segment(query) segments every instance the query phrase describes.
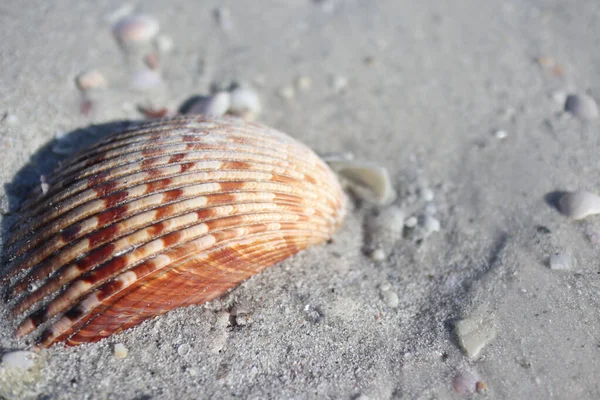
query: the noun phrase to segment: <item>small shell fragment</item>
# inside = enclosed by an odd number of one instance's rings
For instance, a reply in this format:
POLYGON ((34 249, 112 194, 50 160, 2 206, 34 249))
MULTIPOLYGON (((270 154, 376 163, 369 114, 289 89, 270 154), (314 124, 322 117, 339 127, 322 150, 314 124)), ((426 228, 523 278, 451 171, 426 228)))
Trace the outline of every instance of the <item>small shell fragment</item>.
POLYGON ((345 179, 350 189, 363 200, 374 203, 378 205, 387 205, 392 203, 396 197, 396 193, 391 183, 388 172, 385 168, 370 162, 340 159, 336 160, 330 159, 326 161, 333 170, 345 179))
POLYGON ((239 86, 230 91, 230 106, 228 111, 234 115, 250 117, 250 119, 254 119, 261 113, 261 103, 257 93, 250 88, 243 86, 239 86))
POLYGON ((104 76, 100 71, 93 69, 84 72, 78 75, 75 80, 77 86, 79 90, 84 91, 95 89, 104 88, 107 86, 107 82, 104 76))
POLYGON ((563 194, 560 199, 558 204, 559 206, 559 211, 568 217, 576 220, 583 219, 589 216, 600 213, 600 196, 586 191, 577 191, 573 192, 568 192, 563 194))
POLYGON ((160 86, 163 82, 159 71, 146 68, 142 68, 134 73, 131 79, 131 84, 133 88, 140 91, 144 91, 152 89, 160 86))
POLYGON ((468 357, 475 360, 479 355, 482 349, 491 341, 495 338, 496 334, 494 323, 491 317, 479 314, 476 314, 468 318, 458 321, 455 325, 455 331, 460 345, 468 357))
POLYGON ((554 254, 552 254, 549 258, 548 264, 551 270, 571 270, 574 265, 574 258, 569 254, 562 252, 558 252, 554 254))
POLYGON ((151 41, 158 33, 160 29, 159 23, 155 18, 148 15, 138 14, 123 17, 118 22, 113 25, 113 34, 119 43, 123 45, 129 45, 139 43, 143 43, 151 41))
POLYGON ((37 355, 36 353, 29 351, 15 351, 6 353, 2 357, 1 363, 0 365, 4 368, 28 370, 35 366, 37 355))
POLYGON ((118 343, 114 345, 114 354, 115 358, 121 359, 126 358, 128 354, 128 350, 125 346, 125 345, 121 343, 118 343))

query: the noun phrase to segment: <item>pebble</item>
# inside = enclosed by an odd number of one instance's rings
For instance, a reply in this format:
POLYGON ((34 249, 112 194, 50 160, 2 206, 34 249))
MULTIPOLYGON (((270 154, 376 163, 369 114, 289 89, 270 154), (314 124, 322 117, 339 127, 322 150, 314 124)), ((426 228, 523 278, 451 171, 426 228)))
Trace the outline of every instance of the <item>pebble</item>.
POLYGON ((94 89, 105 88, 107 85, 107 81, 102 73, 95 69, 94 69, 83 72, 76 77, 75 82, 79 90, 84 91, 94 89))
POLYGON ((230 101, 229 112, 239 116, 245 117, 247 119, 255 119, 261 112, 262 108, 259 96, 253 89, 243 86, 239 86, 230 91, 230 101))
POLYGON ((161 53, 166 54, 170 53, 173 49, 174 47, 174 43, 173 39, 169 36, 163 35, 159 35, 156 39, 156 44, 157 50, 161 53))
POLYGON ((348 79, 342 76, 336 75, 331 80, 331 86, 333 90, 337 93, 339 93, 346 89, 348 85, 348 79))
POLYGON ((388 290, 383 290, 379 293, 383 301, 388 307, 393 308, 397 308, 399 305, 399 300, 398 296, 395 292, 388 290))
POLYGON ((501 140, 506 139, 508 135, 506 131, 502 130, 497 130, 494 132, 494 136, 498 139, 501 140))
POLYGON ((230 108, 231 102, 231 97, 228 91, 219 91, 210 96, 200 98, 187 110, 185 114, 200 114, 218 117, 225 115, 230 108))
POLYGON ((488 343, 494 339, 496 335, 496 331, 491 317, 481 316, 474 316, 456 322, 455 327, 455 332, 458 338, 459 344, 468 357, 472 359, 476 359, 482 350, 488 343))
POLYGON ((583 219, 589 216, 600 213, 600 196, 586 191, 576 191, 574 192, 568 192, 563 194, 560 199, 558 204, 560 212, 569 217, 576 220, 583 219))
POLYGON ((588 95, 584 94, 572 94, 567 96, 564 107, 564 110, 583 120, 590 120, 597 119, 599 115, 598 107, 596 102, 593 98, 588 95))
POLYGON ((408 228, 413 228, 417 226, 418 222, 418 218, 414 216, 408 217, 405 221, 404 225, 408 228))
POLYGON ((123 17, 113 25, 113 34, 119 43, 123 45, 129 45, 139 43, 145 43, 154 39, 160 30, 159 22, 155 18, 148 15, 138 14, 134 14, 123 17))
POLYGON ((566 253, 561 252, 557 252, 549 257, 549 265, 550 269, 555 270, 571 270, 575 264, 574 260, 572 256, 566 253))
POLYGON ((11 352, 5 353, 2 357, 1 363, 2 367, 6 368, 26 370, 30 369, 35 365, 37 357, 36 353, 29 351, 15 351, 11 352))
POLYGON ((293 87, 291 86, 285 86, 281 88, 280 88, 278 92, 278 95, 284 99, 290 101, 294 99, 295 95, 295 91, 293 87))
POLYGON ((296 80, 296 87, 298 90, 305 91, 311 88, 312 84, 312 80, 309 76, 303 75, 299 76, 296 80))
POLYGON ((114 345, 114 356, 119 359, 122 359, 127 357, 128 353, 128 349, 121 343, 118 343, 114 345))
POLYGON ((144 91, 152 89, 157 87, 162 84, 162 80, 161 76, 159 72, 155 70, 145 68, 137 71, 133 74, 131 81, 132 87, 137 90, 144 91))
POLYGON ((190 345, 188 344, 183 344, 178 347, 177 351, 178 355, 183 357, 184 356, 188 353, 190 349, 190 345))
POLYGON ((378 248, 373 251, 372 251, 370 256, 373 261, 384 261, 387 257, 385 250, 381 249, 383 248, 378 248))
POLYGON ((440 231, 441 227, 439 220, 434 217, 430 215, 425 215, 423 219, 423 224, 422 224, 424 231, 425 235, 427 236, 435 232, 436 232, 440 231))

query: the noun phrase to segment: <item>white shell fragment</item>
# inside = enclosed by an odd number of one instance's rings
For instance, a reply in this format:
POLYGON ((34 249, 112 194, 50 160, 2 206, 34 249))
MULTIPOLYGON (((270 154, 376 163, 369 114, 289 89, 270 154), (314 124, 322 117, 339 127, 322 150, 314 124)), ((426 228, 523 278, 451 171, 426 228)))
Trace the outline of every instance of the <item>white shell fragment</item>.
POLYGON ((576 191, 574 192, 568 192, 562 195, 559 201, 559 211, 568 217, 577 220, 585 218, 591 215, 598 214, 600 213, 600 196, 586 191, 576 191))
POLYGON ((94 69, 83 72, 76 77, 75 82, 79 90, 83 91, 95 89, 104 88, 107 86, 107 82, 104 76, 100 71, 94 69))
POLYGON ((376 261, 382 261, 389 255, 396 244, 402 237, 405 213, 404 210, 396 206, 391 206, 381 210, 375 215, 368 217, 366 224, 366 241, 367 239, 366 247, 372 250, 371 254, 371 258, 376 261))
POLYGON ((398 295, 394 292, 390 290, 382 290, 380 293, 381 298, 386 305, 391 308, 397 308, 399 304, 399 300, 398 295))
POLYGON ((114 347, 114 356, 119 359, 122 359, 127 357, 128 353, 128 349, 121 343, 117 343, 114 347))
POLYGON ((599 115, 599 112, 597 104, 593 98, 585 94, 574 94, 567 96, 565 103, 564 110, 583 120, 590 120, 597 119, 599 115))
POLYGON ((230 103, 229 112, 235 115, 250 119, 256 118, 261 113, 261 104, 259 96, 255 91, 248 87, 242 86, 238 86, 230 92, 230 103))
POLYGON ((455 325, 455 331, 460 345, 468 357, 472 359, 476 359, 484 347, 496 337, 496 331, 492 318, 484 315, 478 314, 479 315, 458 321, 455 325))
POLYGON ((231 102, 231 98, 229 92, 221 91, 206 97, 201 97, 184 113, 187 115, 192 115, 199 114, 216 117, 225 115, 230 108, 231 102))
POLYGON ((574 258, 570 255, 566 253, 561 252, 557 252, 549 257, 549 267, 553 270, 571 270, 574 265, 574 258))
POLYGON ((396 193, 391 183, 387 169, 373 163, 369 162, 339 159, 330 159, 326 162, 338 175, 344 179, 348 187, 361 199, 379 205, 387 205, 392 203, 396 197, 396 193))
POLYGON ((160 29, 159 22, 153 17, 146 15, 138 14, 124 17, 114 24, 112 31, 118 42, 123 45, 130 45, 138 43, 143 43, 151 41, 158 33, 160 29))
POLYGON ((0 365, 4 368, 16 369, 27 370, 31 369, 36 363, 37 355, 36 353, 29 351, 15 351, 4 354, 2 357, 2 361, 0 365))

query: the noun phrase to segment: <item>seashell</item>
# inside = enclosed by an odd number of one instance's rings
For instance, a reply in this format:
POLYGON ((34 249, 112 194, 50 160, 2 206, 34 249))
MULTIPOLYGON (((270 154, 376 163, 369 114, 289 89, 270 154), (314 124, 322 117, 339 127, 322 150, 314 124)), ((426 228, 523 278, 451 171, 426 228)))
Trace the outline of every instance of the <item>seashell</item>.
POLYGON ((158 33, 160 29, 159 22, 153 17, 148 15, 138 14, 136 15, 129 15, 122 18, 113 25, 112 30, 113 34, 119 43, 123 45, 129 45, 137 43, 143 43, 151 41, 158 33))
POLYGON ((79 90, 84 91, 94 89, 104 88, 108 85, 105 77, 100 71, 96 70, 89 70, 84 72, 83 72, 76 77, 75 82, 79 90))
POLYGON ((200 96, 195 98, 193 102, 189 104, 184 113, 187 115, 203 115, 215 117, 220 117, 226 114, 230 107, 231 103, 231 97, 229 92, 219 91, 210 96, 200 96))
POLYGON ((21 217, 4 249, 13 258, 3 275, 14 317, 24 316, 17 328, 17 336, 23 336, 46 327, 37 344, 43 348, 64 340, 70 345, 96 341, 178 307, 203 303, 218 297, 244 280, 309 246, 327 241, 340 225, 345 212, 346 199, 335 175, 323 161, 309 149, 287 135, 262 125, 231 118, 216 119, 203 116, 187 116, 149 122, 111 136, 75 156, 48 178, 49 190, 44 196, 23 205, 21 217))
POLYGON ((586 217, 600 213, 600 196, 596 195, 596 194, 584 191, 576 191, 574 192, 567 192, 562 195, 558 203, 559 209, 563 214, 573 219, 578 220, 586 218, 586 217))

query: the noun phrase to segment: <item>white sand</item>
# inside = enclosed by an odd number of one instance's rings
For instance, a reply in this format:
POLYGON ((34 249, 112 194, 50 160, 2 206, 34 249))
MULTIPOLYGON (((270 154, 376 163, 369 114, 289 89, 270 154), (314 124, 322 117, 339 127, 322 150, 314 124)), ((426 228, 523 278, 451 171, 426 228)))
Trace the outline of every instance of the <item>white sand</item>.
MULTIPOLYGON (((363 251, 363 208, 353 211, 331 245, 313 248, 259 275, 213 304, 179 309, 96 344, 41 351, 35 370, 23 374, 0 367, 0 397, 58 399, 317 398, 362 399, 419 398, 465 398, 452 387, 456 373, 467 373, 487 384, 489 399, 600 399, 600 292, 599 247, 587 238, 600 229, 597 216, 573 223, 545 202, 544 196, 552 191, 580 189, 600 193, 598 120, 586 122, 560 115, 561 105, 551 97, 586 91, 600 101, 600 3, 596 0, 501 1, 497 0, 359 1, 260 0, 228 2, 232 29, 226 33, 214 20, 219 1, 145 1, 140 9, 161 21, 161 32, 173 38, 174 50, 163 62, 166 87, 141 94, 128 89, 129 69, 111 34, 107 17, 122 6, 115 0, 101 2, 29 0, 0 6, 0 112, 12 116, 0 123, 1 181, 12 185, 8 193, 17 193, 18 185, 35 185, 53 160, 41 159, 15 182, 16 173, 58 132, 69 132, 91 124, 140 117, 134 106, 147 100, 175 109, 186 97, 207 93, 211 83, 258 82, 264 111, 261 121, 289 133, 320 152, 345 151, 387 166, 399 190, 399 203, 410 198, 409 188, 431 187, 441 229, 418 246, 409 238, 398 241, 389 259, 375 264, 363 251), (491 320, 496 335, 474 361, 465 356, 453 331, 455 321, 478 313, 491 320), (101 70, 110 86, 97 95, 94 115, 81 116, 74 76, 91 67, 101 70), (310 76, 313 86, 286 102, 277 93, 301 76, 310 76), (555 251, 567 252, 577 261, 570 271, 551 270, 546 262, 555 251), (233 305, 250 313, 251 324, 232 327, 228 310, 233 305), (399 296, 398 308, 387 307, 379 290, 386 283, 399 296), (121 343, 129 350, 126 359, 114 357, 114 344, 121 343), (335 93, 336 76, 348 79, 348 86, 335 93), (561 68, 537 64, 536 56, 556 62, 561 68), (507 131, 504 140, 493 135, 497 130, 507 131)), ((0 315, 0 353, 27 347, 15 339, 3 305, 0 315)))

